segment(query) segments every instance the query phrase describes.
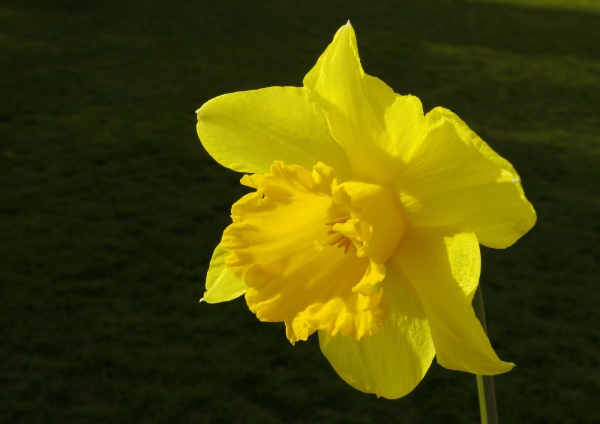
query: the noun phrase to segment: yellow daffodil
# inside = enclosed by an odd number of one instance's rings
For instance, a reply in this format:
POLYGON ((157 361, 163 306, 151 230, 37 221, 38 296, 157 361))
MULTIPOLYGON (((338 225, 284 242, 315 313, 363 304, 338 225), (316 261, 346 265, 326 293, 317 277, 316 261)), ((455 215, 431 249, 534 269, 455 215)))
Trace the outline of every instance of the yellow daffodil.
POLYGON ((470 305, 480 277, 480 244, 497 249, 510 246, 536 223, 535 211, 525 197, 516 170, 479 138, 463 121, 447 109, 436 108, 424 115, 419 98, 399 95, 380 80, 364 73, 360 63, 354 31, 349 23, 342 28, 304 80, 304 87, 275 87, 224 95, 209 101, 198 110, 197 132, 204 147, 221 165, 243 173, 242 184, 257 189, 232 205, 232 220, 211 260, 204 301, 213 303, 230 300, 244 293, 248 306, 261 321, 284 322, 290 343, 305 339, 318 330, 321 349, 339 375, 358 390, 396 399, 410 392, 423 377, 435 355, 443 367, 489 376, 509 371, 514 365, 499 360, 470 305))

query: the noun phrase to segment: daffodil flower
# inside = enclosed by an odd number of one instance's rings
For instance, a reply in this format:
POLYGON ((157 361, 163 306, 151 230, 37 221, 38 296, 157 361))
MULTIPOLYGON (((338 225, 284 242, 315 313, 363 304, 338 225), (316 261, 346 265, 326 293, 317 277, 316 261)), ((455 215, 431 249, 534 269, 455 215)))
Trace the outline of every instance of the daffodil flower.
POLYGON ((410 392, 423 377, 435 356, 442 367, 483 375, 493 375, 509 371, 514 365, 498 359, 471 305, 480 275, 480 244, 496 249, 510 246, 536 223, 535 211, 525 197, 518 174, 509 162, 499 156, 453 112, 437 107, 425 115, 418 97, 399 95, 379 79, 365 74, 360 63, 354 31, 349 23, 342 28, 304 80, 304 87, 275 87, 224 95, 208 101, 197 112, 197 130, 203 146, 219 164, 245 174, 241 183, 257 190, 232 205, 232 220, 211 260, 204 301, 214 303, 229 300, 244 294, 249 308, 262 321, 285 323, 287 337, 292 344, 318 331, 321 349, 337 373, 354 388, 388 398, 398 398, 410 392))

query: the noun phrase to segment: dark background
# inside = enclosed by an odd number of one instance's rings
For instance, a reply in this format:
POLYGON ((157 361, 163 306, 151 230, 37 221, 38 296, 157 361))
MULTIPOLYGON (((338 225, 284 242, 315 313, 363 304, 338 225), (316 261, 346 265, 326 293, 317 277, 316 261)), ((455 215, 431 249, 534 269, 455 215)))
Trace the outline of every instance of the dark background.
POLYGON ((600 214, 600 9, 523 8, 515 5, 443 0, 367 2, 341 0, 303 1, 106 0, 99 2, 72 0, 0 0, 0 290, 0 423, 478 423, 475 376, 443 369, 434 362, 424 381, 407 397, 393 402, 355 391, 337 376, 319 351, 317 337, 291 347, 280 324, 261 324, 248 310, 243 299, 217 305, 198 304, 210 255, 229 219, 230 205, 246 191, 238 184, 240 175, 218 166, 201 147, 195 132, 195 110, 210 98, 224 93, 277 85, 298 85, 331 40, 336 30, 350 19, 357 33, 364 68, 400 93, 420 96, 426 111, 441 104, 457 113, 497 151, 515 165, 540 219, 534 229, 514 246, 501 252, 483 248, 483 288, 491 339, 501 358, 517 363, 515 370, 496 378, 498 409, 503 423, 598 423, 600 383, 599 250, 600 214))

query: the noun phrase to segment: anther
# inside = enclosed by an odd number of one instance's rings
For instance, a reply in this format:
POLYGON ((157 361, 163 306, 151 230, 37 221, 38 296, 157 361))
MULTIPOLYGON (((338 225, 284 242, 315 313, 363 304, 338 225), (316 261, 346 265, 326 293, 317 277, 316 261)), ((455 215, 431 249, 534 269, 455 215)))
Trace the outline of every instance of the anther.
MULTIPOLYGON (((337 244, 338 248, 344 247, 344 253, 347 254, 349 250, 352 243, 350 239, 336 231, 332 228, 326 233, 331 236, 338 234, 340 238, 337 238, 328 245, 332 246, 337 244)), ((351 218, 348 216, 346 217, 342 217, 330 222, 326 223, 325 225, 333 227, 336 224, 342 224, 348 221, 351 218)), ((329 240, 333 240, 330 237, 329 240)))
POLYGON ((344 237, 344 239, 338 244, 338 248, 344 247, 344 253, 347 254, 349 250, 351 242, 349 238, 344 237))
POLYGON ((344 242, 344 240, 346 237, 342 235, 340 238, 331 243, 330 242, 330 246, 332 246, 336 244, 340 243, 340 244, 344 242))
POLYGON ((326 223, 325 225, 332 225, 332 226, 339 223, 343 223, 347 222, 350 218, 349 216, 347 217, 345 217, 339 218, 331 222, 326 223))
POLYGON ((351 244, 350 238, 349 240, 348 238, 347 241, 344 245, 344 253, 347 254, 350 248, 351 244))

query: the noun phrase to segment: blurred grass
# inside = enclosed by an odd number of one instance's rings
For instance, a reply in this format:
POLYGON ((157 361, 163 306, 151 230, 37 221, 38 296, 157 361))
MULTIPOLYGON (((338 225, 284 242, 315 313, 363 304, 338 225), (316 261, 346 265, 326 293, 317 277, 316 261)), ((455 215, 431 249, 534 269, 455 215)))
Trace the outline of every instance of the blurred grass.
POLYGON ((596 12, 600 11, 600 0, 469 0, 472 1, 479 1, 509 4, 525 7, 542 8, 551 8, 571 10, 596 11, 596 12))
POLYGON ((531 9, 505 4, 441 0, 382 2, 366 7, 363 2, 334 0, 326 2, 242 1, 221 2, 172 0, 82 2, 74 0, 3 0, 0 5, 0 287, 5 304, 0 315, 0 423, 200 422, 205 423, 477 423, 478 411, 474 376, 442 369, 436 363, 413 394, 394 402, 356 392, 337 377, 319 351, 316 337, 291 348, 280 324, 259 324, 241 299, 221 305, 198 305, 209 257, 229 219, 229 206, 244 193, 236 174, 221 168, 203 151, 195 134, 195 110, 206 100, 223 93, 275 85, 297 85, 348 17, 356 29, 365 71, 383 79, 398 92, 419 95, 427 111, 438 104, 455 111, 520 171, 526 192, 538 211, 539 221, 530 234, 506 251, 483 250, 483 286, 491 338, 501 357, 517 363, 515 370, 496 379, 500 419, 509 423, 597 423, 600 410, 595 401, 600 390, 599 267, 600 198, 598 194, 600 142, 600 24, 598 15, 581 10, 531 9))

